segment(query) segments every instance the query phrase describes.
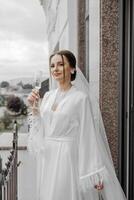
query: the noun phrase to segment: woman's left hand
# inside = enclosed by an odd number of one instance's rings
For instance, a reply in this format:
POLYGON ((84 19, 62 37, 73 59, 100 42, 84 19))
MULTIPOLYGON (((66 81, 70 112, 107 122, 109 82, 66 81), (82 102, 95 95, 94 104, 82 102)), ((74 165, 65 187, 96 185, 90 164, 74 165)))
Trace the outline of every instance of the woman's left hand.
POLYGON ((101 190, 104 188, 103 182, 98 182, 100 183, 94 186, 96 188, 94 189, 101 190))

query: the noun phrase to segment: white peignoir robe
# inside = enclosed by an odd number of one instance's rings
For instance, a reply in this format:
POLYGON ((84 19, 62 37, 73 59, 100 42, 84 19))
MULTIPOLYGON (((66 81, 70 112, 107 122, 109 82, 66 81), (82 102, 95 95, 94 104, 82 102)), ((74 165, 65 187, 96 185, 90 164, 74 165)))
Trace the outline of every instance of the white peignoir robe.
POLYGON ((58 89, 47 92, 44 97, 40 109, 40 114, 31 117, 31 122, 32 120, 28 142, 28 149, 36 156, 37 162, 38 191, 37 192, 38 195, 37 200, 98 200, 98 193, 94 187, 95 183, 103 179, 104 187, 103 195, 104 200, 121 200, 125 199, 122 192, 116 190, 121 190, 120 186, 113 171, 112 176, 115 176, 115 182, 111 180, 108 167, 104 163, 96 143, 95 132, 91 114, 90 106, 88 98, 84 93, 80 91, 74 86, 72 86, 61 101, 55 112, 51 109, 55 99, 58 89), (91 143, 92 137, 95 137, 91 143))

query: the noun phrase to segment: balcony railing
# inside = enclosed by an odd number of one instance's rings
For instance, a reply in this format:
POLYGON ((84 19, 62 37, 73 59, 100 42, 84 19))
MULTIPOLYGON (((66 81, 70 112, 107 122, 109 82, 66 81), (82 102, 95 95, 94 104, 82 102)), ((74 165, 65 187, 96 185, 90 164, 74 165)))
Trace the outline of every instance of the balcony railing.
POLYGON ((17 123, 15 120, 14 125, 13 138, 12 149, 9 154, 7 161, 4 168, 2 168, 2 160, 0 157, 0 200, 16 200, 18 199, 17 188, 17 171, 18 165, 21 163, 18 163, 18 136, 17 123))

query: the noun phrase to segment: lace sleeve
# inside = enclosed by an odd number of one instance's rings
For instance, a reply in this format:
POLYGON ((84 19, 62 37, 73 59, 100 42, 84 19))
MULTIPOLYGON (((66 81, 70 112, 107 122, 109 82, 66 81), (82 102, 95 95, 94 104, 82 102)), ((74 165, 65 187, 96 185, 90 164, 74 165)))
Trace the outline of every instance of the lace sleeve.
POLYGON ((91 113, 90 107, 90 103, 87 96, 85 96, 82 101, 81 103, 82 105, 81 115, 80 132, 79 151, 79 167, 80 181, 80 185, 83 191, 87 190, 89 188, 95 188, 93 187, 103 181, 106 177, 106 170, 104 165, 102 161, 101 155, 99 151, 97 141, 96 134, 95 132, 93 119, 91 113))
POLYGON ((33 154, 41 152, 40 151, 40 149, 42 145, 43 131, 42 120, 40 116, 40 115, 33 116, 31 113, 29 116, 29 127, 30 129, 28 139, 28 143, 27 145, 29 152, 33 154))
MULTIPOLYGON (((37 112, 39 113, 33 115, 31 111, 29 114, 28 119, 29 132, 27 145, 28 149, 31 154, 36 154, 40 152, 43 144, 43 138, 45 134, 44 132, 43 125, 43 121, 40 113, 41 111, 37 112)), ((45 103, 49 95, 49 92, 46 92, 41 104, 41 109, 39 110, 41 110, 45 103)))

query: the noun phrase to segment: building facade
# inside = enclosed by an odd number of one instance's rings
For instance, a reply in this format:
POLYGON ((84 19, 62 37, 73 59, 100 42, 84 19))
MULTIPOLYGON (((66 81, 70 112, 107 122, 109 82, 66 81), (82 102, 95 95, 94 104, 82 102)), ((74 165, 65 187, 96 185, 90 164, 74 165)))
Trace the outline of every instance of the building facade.
POLYGON ((50 54, 56 50, 67 49, 73 51, 77 58, 78 65, 82 70, 85 76, 90 83, 93 83, 96 96, 99 98, 102 115, 104 122, 113 159, 117 174, 124 190, 129 200, 134 199, 134 183, 133 169, 134 159, 133 143, 134 139, 133 133, 134 127, 134 117, 133 115, 134 105, 133 101, 134 97, 134 64, 133 60, 134 46, 134 36, 133 32, 134 28, 134 13, 133 15, 134 4, 134 0, 81 0, 40 0, 45 13, 47 25, 47 32, 49 44, 49 50, 50 54))

